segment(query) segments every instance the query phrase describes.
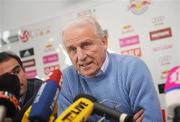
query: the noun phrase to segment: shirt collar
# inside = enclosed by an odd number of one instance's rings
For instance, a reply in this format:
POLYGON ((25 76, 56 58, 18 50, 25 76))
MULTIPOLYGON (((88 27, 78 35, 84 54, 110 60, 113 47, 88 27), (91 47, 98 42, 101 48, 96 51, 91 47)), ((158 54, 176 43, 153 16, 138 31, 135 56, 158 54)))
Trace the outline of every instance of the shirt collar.
MULTIPOLYGON (((106 57, 104 62, 101 68, 95 76, 98 76, 105 72, 108 66, 109 62, 109 58, 108 53, 106 53, 106 57)), ((87 78, 93 78, 94 76, 91 77, 87 76, 83 76, 80 74, 82 77, 87 78)), ((79 73, 79 72, 78 71, 78 73, 79 73)))
POLYGON ((109 62, 109 57, 107 53, 106 52, 106 57, 104 62, 100 70, 96 75, 97 76, 105 72, 108 66, 109 62))

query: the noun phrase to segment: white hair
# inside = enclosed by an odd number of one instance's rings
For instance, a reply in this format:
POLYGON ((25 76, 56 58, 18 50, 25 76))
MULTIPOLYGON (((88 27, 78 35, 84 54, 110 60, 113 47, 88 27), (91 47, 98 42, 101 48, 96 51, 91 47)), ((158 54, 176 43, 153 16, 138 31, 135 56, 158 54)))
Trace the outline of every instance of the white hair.
POLYGON ((98 22, 95 17, 91 16, 80 16, 70 21, 68 24, 63 27, 62 32, 62 38, 64 33, 64 32, 68 30, 69 28, 74 27, 79 27, 84 26, 88 24, 92 24, 90 25, 94 26, 95 29, 98 36, 100 37, 104 37, 105 35, 104 31, 103 30, 98 22))

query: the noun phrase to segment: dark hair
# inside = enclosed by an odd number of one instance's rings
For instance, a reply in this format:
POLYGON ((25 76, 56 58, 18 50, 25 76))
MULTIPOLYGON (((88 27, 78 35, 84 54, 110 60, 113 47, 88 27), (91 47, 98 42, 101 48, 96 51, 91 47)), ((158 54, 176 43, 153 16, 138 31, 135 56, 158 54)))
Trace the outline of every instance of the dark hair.
POLYGON ((15 54, 9 51, 4 52, 6 51, 0 53, 0 63, 2 63, 9 60, 13 58, 14 59, 19 63, 22 68, 23 69, 24 69, 21 59, 15 54))

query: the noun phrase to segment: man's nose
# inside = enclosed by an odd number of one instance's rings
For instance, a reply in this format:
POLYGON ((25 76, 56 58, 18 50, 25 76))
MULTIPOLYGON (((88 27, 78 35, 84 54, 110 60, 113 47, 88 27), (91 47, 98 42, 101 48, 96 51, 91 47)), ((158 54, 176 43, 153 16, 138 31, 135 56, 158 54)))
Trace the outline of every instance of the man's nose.
POLYGON ((77 56, 78 60, 84 60, 86 56, 85 52, 81 49, 77 49, 77 56))

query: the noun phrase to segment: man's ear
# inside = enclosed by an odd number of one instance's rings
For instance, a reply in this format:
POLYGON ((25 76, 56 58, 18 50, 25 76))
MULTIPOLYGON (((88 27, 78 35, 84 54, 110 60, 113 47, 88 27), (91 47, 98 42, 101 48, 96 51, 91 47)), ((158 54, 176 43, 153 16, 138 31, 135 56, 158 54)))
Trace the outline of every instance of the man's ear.
POLYGON ((106 35, 102 38, 102 42, 105 48, 106 50, 108 46, 108 40, 106 35))

